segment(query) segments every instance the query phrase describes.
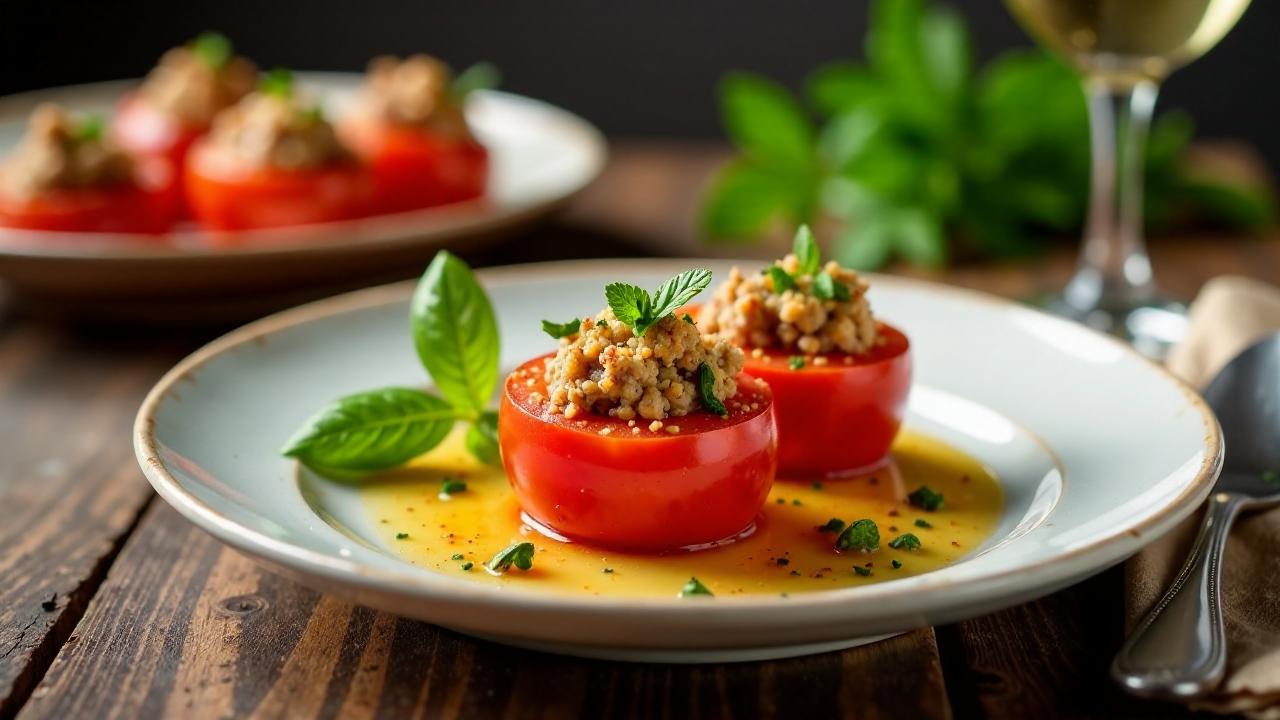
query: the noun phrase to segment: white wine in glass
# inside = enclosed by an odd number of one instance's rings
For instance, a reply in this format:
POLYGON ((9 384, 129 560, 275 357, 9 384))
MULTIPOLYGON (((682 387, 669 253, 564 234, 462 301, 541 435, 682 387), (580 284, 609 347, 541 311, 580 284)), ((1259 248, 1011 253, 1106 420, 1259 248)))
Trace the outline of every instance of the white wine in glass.
POLYGON ((1089 108, 1092 154, 1090 205, 1077 272, 1050 308, 1100 329, 1124 337, 1149 355, 1162 356, 1185 329, 1182 304, 1161 298, 1154 282, 1142 232, 1142 185, 1145 144, 1159 83, 1174 70, 1206 53, 1234 26, 1249 4, 1249 0, 1006 0, 1013 14, 1037 40, 1061 55, 1082 73, 1089 108))

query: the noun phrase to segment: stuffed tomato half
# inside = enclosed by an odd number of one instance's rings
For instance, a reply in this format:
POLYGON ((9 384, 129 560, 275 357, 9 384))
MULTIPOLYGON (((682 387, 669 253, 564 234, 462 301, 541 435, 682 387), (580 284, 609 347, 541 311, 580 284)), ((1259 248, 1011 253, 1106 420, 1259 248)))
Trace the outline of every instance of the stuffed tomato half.
POLYGON ((777 438, 773 412, 774 397, 767 385, 742 373, 743 352, 729 343, 700 335, 690 316, 673 312, 710 282, 710 271, 689 271, 663 285, 651 298, 644 290, 619 283, 610 285, 610 307, 593 317, 561 323, 544 322, 544 329, 562 340, 558 352, 523 364, 507 379, 499 413, 499 438, 508 478, 524 513, 539 525, 570 540, 618 548, 659 552, 729 541, 750 531, 771 487, 777 467, 777 438))

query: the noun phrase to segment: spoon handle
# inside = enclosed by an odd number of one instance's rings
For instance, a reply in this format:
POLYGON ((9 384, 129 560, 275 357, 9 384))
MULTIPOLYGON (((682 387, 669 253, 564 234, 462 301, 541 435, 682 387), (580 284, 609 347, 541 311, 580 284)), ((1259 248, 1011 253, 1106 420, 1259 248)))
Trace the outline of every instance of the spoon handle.
POLYGON ((1222 554, 1231 525, 1246 499, 1238 494, 1218 492, 1210 497, 1206 514, 1189 556, 1167 592, 1135 629, 1117 654, 1111 669, 1112 677, 1129 691, 1142 696, 1168 699, 1194 697, 1210 691, 1221 682, 1225 668, 1225 635, 1222 616, 1220 587, 1222 554))

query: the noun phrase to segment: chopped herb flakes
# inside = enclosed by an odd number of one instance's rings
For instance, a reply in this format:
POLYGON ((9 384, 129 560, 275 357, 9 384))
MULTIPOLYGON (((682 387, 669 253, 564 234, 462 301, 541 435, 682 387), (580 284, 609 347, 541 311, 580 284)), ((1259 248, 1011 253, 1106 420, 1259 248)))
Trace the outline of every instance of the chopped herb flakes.
POLYGON ((783 557, 779 557, 775 559, 776 565, 781 566, 785 566, 789 565, 790 559, 783 557))
POLYGON ((520 570, 527 571, 532 568, 535 548, 532 542, 516 542, 496 554, 486 564, 486 568, 492 573, 501 574, 507 571, 513 565, 520 570))
POLYGON ((691 577, 688 582, 684 585, 679 593, 679 597, 704 596, 713 597, 714 595, 708 588, 695 577, 691 577))
POLYGON ((602 569, 602 573, 606 574, 610 574, 614 573, 614 569, 610 567, 606 567, 602 569))
POLYGON ((919 539, 916 535, 909 533, 905 533, 895 538, 888 543, 889 547, 893 549, 904 549, 910 551, 915 551, 921 549, 921 543, 919 539))
POLYGON ((466 491, 467 487, 466 483, 455 478, 451 477, 445 477, 442 482, 441 494, 450 495, 466 491))
POLYGON ((871 569, 865 567, 859 566, 854 566, 852 569, 857 575, 865 577, 871 575, 872 573, 871 569))
POLYGON ((776 504, 785 504, 786 500, 780 497, 775 500, 776 504))
POLYGON ((406 532, 397 532, 395 536, 396 540, 403 540, 409 538, 409 534, 406 532))
POLYGON ((788 361, 788 365, 791 370, 799 370, 805 367, 805 360, 803 356, 791 356, 788 361))
POLYGON ((908 497, 909 502, 912 506, 917 507, 929 512, 937 511, 943 507, 943 495, 934 491, 927 486, 922 486, 909 494, 908 497))
POLYGON ((544 332, 553 338, 558 339, 567 338, 575 335, 579 333, 581 325, 581 320, 575 318, 562 323, 557 323, 546 320, 541 321, 542 328, 544 332))
POLYGON ((464 571, 470 571, 474 566, 474 562, 468 561, 461 565, 461 569, 464 571))
POLYGON ((802 506, 802 501, 799 499, 792 499, 791 504, 794 506, 802 506))
POLYGON ((685 322, 691 325, 697 325, 692 315, 686 313, 681 317, 685 322))
POLYGON ((919 528, 930 529, 934 526, 926 520, 922 518, 919 518, 914 521, 914 525, 919 528))
POLYGON ((823 483, 815 481, 811 484, 811 488, 817 491, 821 491, 823 488, 823 483))
POLYGON ((890 564, 893 569, 899 569, 902 567, 902 563, 896 559, 892 559, 890 564))
POLYGON ((861 519, 854 522, 842 531, 835 543, 836 548, 840 550, 852 550, 864 552, 869 552, 879 548, 880 538, 878 527, 873 519, 861 519))
POLYGON ((845 527, 845 522, 838 518, 831 518, 823 525, 817 527, 819 532, 828 533, 840 533, 845 527))

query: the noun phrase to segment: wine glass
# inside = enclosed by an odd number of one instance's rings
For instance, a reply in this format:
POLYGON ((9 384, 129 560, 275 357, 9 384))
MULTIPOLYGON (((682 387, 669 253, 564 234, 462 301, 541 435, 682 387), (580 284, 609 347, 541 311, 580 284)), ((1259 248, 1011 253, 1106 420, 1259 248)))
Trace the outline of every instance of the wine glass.
POLYGON ((1143 163, 1146 139, 1160 82, 1173 70, 1203 55, 1235 25, 1251 0, 1005 0, 1013 15, 1036 39, 1064 57, 1081 72, 1088 105, 1092 161, 1090 202, 1077 269, 1061 296, 1048 303, 1051 310, 1124 338, 1147 355, 1161 357, 1185 332, 1185 306, 1161 295, 1157 290, 1143 237, 1143 163))

